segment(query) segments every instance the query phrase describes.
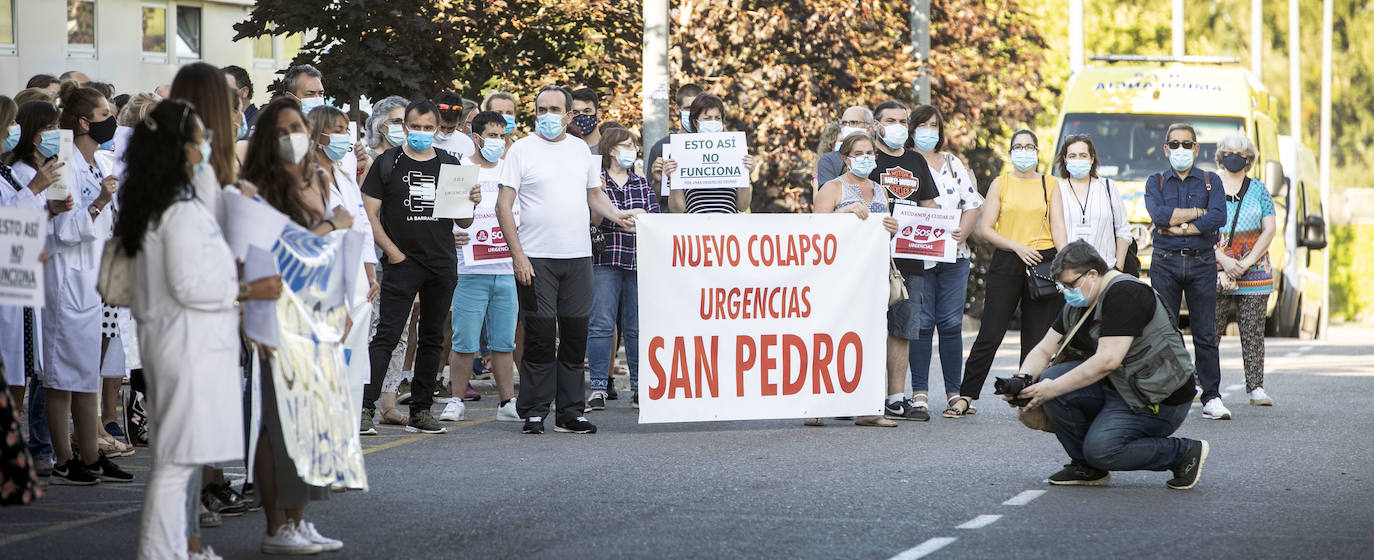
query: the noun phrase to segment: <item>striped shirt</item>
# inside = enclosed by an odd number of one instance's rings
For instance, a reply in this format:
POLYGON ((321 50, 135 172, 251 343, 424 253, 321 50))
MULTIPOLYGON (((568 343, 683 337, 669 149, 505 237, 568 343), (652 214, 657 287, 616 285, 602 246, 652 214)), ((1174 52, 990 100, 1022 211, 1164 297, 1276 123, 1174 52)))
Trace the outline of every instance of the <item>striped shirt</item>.
POLYGON ((725 188, 723 189, 687 189, 684 194, 686 202, 686 212, 690 214, 737 214, 737 189, 725 188))

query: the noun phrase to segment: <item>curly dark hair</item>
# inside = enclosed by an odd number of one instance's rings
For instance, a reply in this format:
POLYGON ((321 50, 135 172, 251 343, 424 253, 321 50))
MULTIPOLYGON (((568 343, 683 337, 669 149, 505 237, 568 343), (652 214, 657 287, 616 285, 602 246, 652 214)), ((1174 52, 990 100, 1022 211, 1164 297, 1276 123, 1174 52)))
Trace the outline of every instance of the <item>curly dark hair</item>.
POLYGON ((255 185, 264 199, 273 207, 285 214, 296 223, 306 227, 312 226, 311 213, 301 196, 301 185, 308 181, 307 171, 313 166, 311 158, 305 157, 300 164, 290 164, 284 161, 279 153, 280 135, 277 129, 278 123, 284 113, 295 112, 303 122, 307 122, 298 102, 290 97, 278 97, 261 110, 250 138, 240 175, 255 185))
POLYGON ((136 255, 142 246, 144 235, 174 202, 193 197, 185 145, 194 141, 197 130, 202 128, 195 108, 190 103, 180 100, 170 99, 158 103, 148 116, 138 122, 124 155, 126 170, 119 192, 120 214, 114 228, 114 234, 130 257, 136 255))

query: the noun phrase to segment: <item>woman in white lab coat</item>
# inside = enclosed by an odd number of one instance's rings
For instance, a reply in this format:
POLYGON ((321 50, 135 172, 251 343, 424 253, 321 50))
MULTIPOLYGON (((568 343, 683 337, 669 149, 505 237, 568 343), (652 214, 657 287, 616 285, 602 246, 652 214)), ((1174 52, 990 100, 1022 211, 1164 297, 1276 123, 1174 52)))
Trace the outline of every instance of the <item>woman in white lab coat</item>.
POLYGON ((101 299, 96 289, 103 243, 110 233, 113 212, 108 212, 117 184, 94 160, 99 144, 113 137, 116 122, 108 101, 98 90, 66 83, 60 93, 63 108, 58 120, 60 128, 72 131, 69 192, 75 208, 54 218, 46 244, 45 287, 46 301, 42 312, 43 360, 48 424, 57 462, 51 478, 52 484, 91 485, 104 481, 130 482, 134 476, 118 468, 99 449, 99 392, 101 388, 101 299), (81 457, 77 461, 68 439, 69 417, 73 422, 81 457))
POLYGON ((124 211, 114 233, 132 261, 133 313, 138 323, 140 350, 148 385, 148 404, 153 462, 143 506, 138 558, 187 558, 186 515, 195 515, 194 499, 188 512, 188 484, 203 464, 243 459, 245 434, 236 419, 242 417, 238 365, 238 316, 235 300, 273 299, 280 294, 279 277, 241 285, 234 258, 213 216, 196 195, 190 178, 206 164, 208 147, 203 127, 190 104, 172 99, 161 103, 136 127, 128 149, 129 166, 120 198, 124 211))

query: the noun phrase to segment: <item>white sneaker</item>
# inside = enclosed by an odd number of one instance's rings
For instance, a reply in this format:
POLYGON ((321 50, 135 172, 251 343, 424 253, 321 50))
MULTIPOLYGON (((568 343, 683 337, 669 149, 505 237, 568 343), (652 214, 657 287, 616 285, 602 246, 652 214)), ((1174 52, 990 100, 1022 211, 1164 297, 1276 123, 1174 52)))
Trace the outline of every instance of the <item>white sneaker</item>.
POLYGON ((205 546, 202 552, 196 553, 190 553, 188 557, 191 560, 223 560, 223 558, 215 553, 212 547, 205 546))
POLYGON ((460 400, 456 399, 447 403, 439 418, 440 421, 447 421, 458 422, 464 419, 466 405, 460 400))
POLYGON ((1203 407, 1202 417, 1206 419, 1223 420, 1231 420, 1231 412, 1225 407, 1220 398, 1214 398, 1206 402, 1203 407))
POLYGON ((341 550, 345 544, 340 540, 325 537, 319 534, 313 523, 302 520, 297 526, 296 530, 298 535, 304 537, 313 543, 320 546, 322 550, 326 552, 341 550))
POLYGON ((1262 387, 1258 387, 1249 393, 1249 404, 1253 406, 1272 406, 1273 402, 1272 398, 1268 396, 1262 387))
POLYGON ((513 398, 499 406, 496 414, 495 421, 501 421, 518 422, 522 420, 516 412, 515 399, 513 398))
POLYGON ((316 554, 324 550, 322 546, 312 541, 300 533, 289 523, 278 528, 275 535, 270 535, 264 538, 261 547, 261 552, 268 554, 297 555, 307 555, 316 554))

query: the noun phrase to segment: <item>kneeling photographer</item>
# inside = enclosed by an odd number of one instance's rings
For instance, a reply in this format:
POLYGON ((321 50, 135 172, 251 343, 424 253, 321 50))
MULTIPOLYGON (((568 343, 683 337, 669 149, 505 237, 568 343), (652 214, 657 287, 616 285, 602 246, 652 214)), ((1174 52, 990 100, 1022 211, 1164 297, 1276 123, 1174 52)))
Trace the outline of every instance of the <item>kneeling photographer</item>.
POLYGON ((1094 248, 1082 240, 1068 244, 1053 260, 1052 271, 1067 304, 1047 335, 1026 358, 1017 377, 998 381, 1007 401, 1024 408, 1022 415, 1033 415, 1040 406, 1072 462, 1047 479, 1053 485, 1102 485, 1110 479, 1109 471, 1146 470, 1173 470, 1174 477, 1166 483, 1170 489, 1189 489, 1195 486, 1210 447, 1206 441, 1170 437, 1187 417, 1195 391, 1194 367, 1174 319, 1148 283, 1110 269, 1094 248))

